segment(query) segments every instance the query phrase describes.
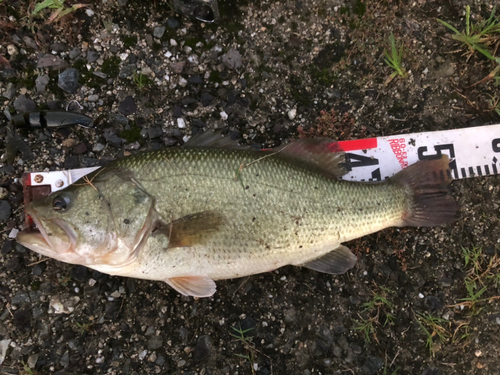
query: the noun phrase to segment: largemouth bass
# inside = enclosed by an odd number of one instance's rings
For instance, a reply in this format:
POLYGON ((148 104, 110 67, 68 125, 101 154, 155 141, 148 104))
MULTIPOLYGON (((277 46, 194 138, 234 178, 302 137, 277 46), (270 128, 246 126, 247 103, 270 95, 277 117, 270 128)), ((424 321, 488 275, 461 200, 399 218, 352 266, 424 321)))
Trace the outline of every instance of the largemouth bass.
POLYGON ((457 204, 448 192, 449 181, 448 158, 418 162, 382 183, 359 183, 339 180, 344 171, 345 156, 337 144, 327 140, 299 140, 276 150, 254 151, 235 147, 225 138, 207 133, 195 138, 185 146, 137 154, 115 161, 85 177, 67 188, 27 205, 26 210, 36 224, 38 230, 19 232, 18 242, 36 252, 64 262, 83 265, 107 274, 165 281, 181 294, 200 297, 212 296, 216 289, 215 280, 233 278, 265 272, 287 265, 296 265, 331 274, 341 274, 354 266, 358 258, 341 243, 393 226, 432 226, 450 223, 456 219, 457 204))

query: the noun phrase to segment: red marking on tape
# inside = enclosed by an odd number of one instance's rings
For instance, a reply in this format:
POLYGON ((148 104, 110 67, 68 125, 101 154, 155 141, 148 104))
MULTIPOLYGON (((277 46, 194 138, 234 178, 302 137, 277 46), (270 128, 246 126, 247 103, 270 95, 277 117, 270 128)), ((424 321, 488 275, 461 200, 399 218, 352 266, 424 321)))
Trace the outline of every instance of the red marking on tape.
POLYGON ((406 142, 404 138, 396 138, 394 139, 390 139, 388 140, 392 150, 398 161, 402 169, 406 168, 408 165, 406 148, 406 142))
POLYGON ((339 145, 342 150, 346 152, 350 151, 361 150, 376 148, 378 144, 377 139, 378 138, 369 138, 367 139, 356 140, 342 141, 338 142, 339 145))

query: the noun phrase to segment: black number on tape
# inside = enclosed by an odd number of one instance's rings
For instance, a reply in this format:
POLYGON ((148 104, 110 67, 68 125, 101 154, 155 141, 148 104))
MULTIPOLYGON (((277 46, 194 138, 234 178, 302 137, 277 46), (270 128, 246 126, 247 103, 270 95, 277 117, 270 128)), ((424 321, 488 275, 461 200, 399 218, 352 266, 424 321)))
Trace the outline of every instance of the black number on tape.
POLYGON ((353 168, 360 167, 375 165, 378 165, 379 163, 378 159, 361 155, 359 155, 352 153, 346 153, 345 156, 346 161, 345 165, 347 171, 351 171, 353 168))
POLYGON ((500 138, 495 138, 497 139, 493 139, 492 144, 492 148, 494 152, 500 152, 500 138))
POLYGON ((453 144, 443 144, 441 145, 436 145, 434 146, 435 154, 432 154, 424 155, 428 150, 427 146, 423 146, 418 148, 418 156, 419 160, 433 160, 440 159, 443 155, 442 151, 447 150, 449 151, 449 156, 454 159, 455 155, 454 148, 453 144))

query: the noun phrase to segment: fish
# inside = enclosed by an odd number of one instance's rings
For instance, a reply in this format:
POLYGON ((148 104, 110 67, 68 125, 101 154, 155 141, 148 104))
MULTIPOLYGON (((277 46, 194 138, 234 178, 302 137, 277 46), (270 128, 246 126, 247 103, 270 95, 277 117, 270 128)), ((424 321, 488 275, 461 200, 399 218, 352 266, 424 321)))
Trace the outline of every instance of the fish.
POLYGON ((82 265, 107 274, 143 279, 164 281, 181 294, 200 298, 212 296, 216 290, 216 280, 236 278, 271 271, 287 265, 299 266, 333 275, 343 274, 355 266, 358 258, 342 243, 391 227, 411 226, 422 227, 445 225, 458 219, 458 205, 450 193, 449 161, 447 156, 434 160, 419 161, 380 183, 366 183, 341 180, 346 171, 346 157, 339 143, 326 139, 301 139, 276 149, 260 151, 240 147, 226 137, 206 132, 193 138, 183 147, 169 148, 135 154, 112 162, 64 189, 28 204, 25 209, 36 225, 36 230, 22 230, 16 238, 19 243, 40 254, 67 263, 82 265))

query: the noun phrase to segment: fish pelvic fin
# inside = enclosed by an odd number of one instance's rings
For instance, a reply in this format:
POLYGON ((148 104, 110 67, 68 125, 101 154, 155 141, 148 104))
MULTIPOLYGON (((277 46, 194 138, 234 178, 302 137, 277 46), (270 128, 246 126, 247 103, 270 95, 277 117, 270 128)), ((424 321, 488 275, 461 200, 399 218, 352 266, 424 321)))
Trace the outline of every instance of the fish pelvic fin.
POLYGON ((408 207, 402 216, 400 226, 411 226, 428 227, 449 224, 459 219, 459 208, 454 198, 451 196, 449 187, 451 180, 451 173, 449 167, 449 160, 448 156, 444 155, 440 159, 434 160, 422 160, 404 169, 390 179, 390 183, 400 184, 406 187, 409 192, 409 198, 408 207))
POLYGON ((342 245, 340 245, 330 252, 320 257, 306 263, 302 265, 303 267, 314 270, 320 272, 330 274, 342 274, 353 268, 357 261, 357 257, 346 247, 342 245))
POLYGON ((200 276, 186 276, 182 277, 171 278, 164 281, 179 293, 186 296, 191 296, 200 298, 212 296, 216 291, 216 283, 211 278, 200 276))

